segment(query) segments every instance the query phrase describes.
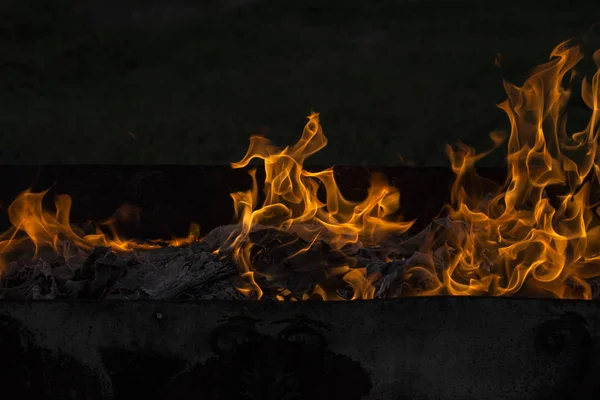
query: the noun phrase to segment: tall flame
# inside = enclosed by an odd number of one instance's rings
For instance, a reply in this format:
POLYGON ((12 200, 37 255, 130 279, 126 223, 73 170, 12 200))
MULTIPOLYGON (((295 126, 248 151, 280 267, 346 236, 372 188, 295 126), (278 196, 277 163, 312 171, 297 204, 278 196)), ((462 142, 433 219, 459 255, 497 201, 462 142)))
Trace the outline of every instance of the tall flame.
MULTIPOLYGON (((585 280, 600 275, 600 230, 599 221, 590 198, 590 190, 598 183, 599 171, 597 150, 599 126, 600 72, 595 74, 590 84, 585 78, 582 87, 582 96, 591 113, 589 123, 583 131, 569 135, 566 131, 565 107, 572 92, 561 85, 569 73, 574 77, 573 68, 583 57, 579 47, 565 41, 554 49, 548 62, 536 68, 521 88, 505 81, 504 87, 509 98, 498 106, 507 114, 512 128, 508 142, 508 177, 503 187, 489 200, 475 196, 467 191, 465 182, 477 179, 472 166, 483 155, 476 155, 472 149, 462 145, 456 150, 448 146, 447 150, 456 179, 452 189, 452 204, 448 206, 450 219, 466 223, 466 235, 453 235, 446 243, 445 255, 448 265, 435 285, 424 291, 414 287, 414 294, 427 295, 442 294, 507 296, 519 292, 552 294, 560 298, 591 298, 591 288, 585 280), (547 194, 551 192, 561 192, 553 200, 547 194)), ((420 273, 424 268, 431 277, 438 273, 424 266, 416 266, 420 273)), ((593 56, 600 69, 600 50, 593 56)))
MULTIPOLYGON (((361 202, 352 202, 343 197, 335 180, 333 167, 317 172, 310 172, 303 168, 304 160, 326 146, 327 141, 319 121, 319 114, 314 112, 309 115, 300 140, 295 145, 281 149, 262 136, 252 136, 248 151, 241 161, 232 164, 232 168, 244 168, 255 158, 263 160, 266 174, 264 191, 265 199, 258 208, 258 186, 255 170, 250 171, 253 183, 251 191, 233 193, 234 208, 241 225, 241 231, 231 245, 234 259, 242 269, 242 274, 247 277, 250 287, 257 289, 250 255, 253 243, 247 238, 254 226, 261 225, 273 226, 279 229, 288 230, 293 227, 299 227, 302 234, 310 238, 310 246, 320 235, 326 235, 328 243, 335 249, 340 249, 346 245, 359 243, 364 244, 375 243, 389 233, 405 233, 414 222, 404 222, 391 218, 399 208, 400 195, 397 189, 387 183, 381 175, 376 174, 372 176, 367 198, 361 202), (321 185, 325 190, 325 202, 321 201, 317 195, 321 185)), ((341 274, 360 292, 366 278, 364 270, 346 270, 341 274), (357 278, 357 274, 362 274, 362 280, 357 278)))

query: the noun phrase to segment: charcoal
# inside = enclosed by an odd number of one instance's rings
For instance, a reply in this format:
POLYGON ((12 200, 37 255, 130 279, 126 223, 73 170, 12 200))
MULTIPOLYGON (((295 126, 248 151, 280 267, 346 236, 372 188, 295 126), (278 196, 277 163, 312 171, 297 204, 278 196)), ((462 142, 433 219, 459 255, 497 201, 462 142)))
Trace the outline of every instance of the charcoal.
MULTIPOLYGON (((248 285, 241 275, 245 268, 236 264, 229 245, 240 233, 239 225, 227 225, 213 230, 202 241, 180 247, 163 247, 147 250, 140 249, 125 253, 116 253, 107 247, 96 247, 85 253, 80 248, 66 256, 44 251, 36 261, 25 257, 9 264, 0 279, 0 297, 6 299, 26 298, 51 300, 61 298, 82 299, 243 299, 247 296, 236 288, 248 285), (219 249, 218 255, 213 251, 219 249)), ((255 280, 259 285, 265 298, 274 298, 287 288, 287 297, 301 298, 312 294, 317 284, 326 291, 348 299, 353 297, 352 289, 343 279, 343 274, 332 272, 338 267, 365 268, 368 276, 377 277, 375 285, 378 295, 383 297, 402 286, 405 267, 424 261, 418 258, 416 250, 438 230, 443 233, 445 221, 433 224, 421 235, 420 244, 413 239, 403 240, 394 236, 377 246, 366 248, 359 242, 349 244, 338 250, 332 248, 327 241, 327 233, 317 226, 299 226, 287 231, 259 226, 253 227, 246 240, 251 246, 250 258, 255 280), (400 253, 406 253, 409 258, 390 260, 393 248, 401 248, 400 253), (315 241, 315 231, 319 235, 315 241)))
MULTIPOLYGON (((59 254, 46 251, 34 259, 25 253, 8 263, 0 278, 0 299, 147 299, 176 300, 245 299, 249 297, 237 288, 249 288, 248 278, 241 275, 247 270, 233 255, 230 244, 241 233, 239 225, 228 225, 213 230, 201 241, 179 247, 164 247, 117 252, 105 247, 97 247, 90 250, 67 249, 59 254)), ((256 225, 245 238, 245 244, 250 246, 249 259, 254 279, 262 291, 264 299, 273 299, 280 296, 291 299, 308 298, 320 299, 315 286, 346 300, 354 297, 353 288, 343 280, 346 269, 337 267, 362 268, 374 286, 376 299, 410 295, 438 287, 453 245, 464 239, 465 224, 443 217, 432 222, 422 231, 412 235, 390 236, 373 247, 365 247, 359 242, 336 249, 329 244, 326 233, 313 226, 298 226, 287 231, 256 225)), ((600 278, 589 280, 593 298, 600 298, 600 278)))
POLYGON ((39 255, 39 258, 42 259, 53 267, 56 266, 60 266, 64 264, 65 263, 65 259, 63 255, 58 253, 54 251, 45 251, 39 255))
POLYGON ((207 251, 211 252, 220 248, 224 246, 231 235, 232 235, 236 232, 240 233, 240 229, 239 225, 224 225, 216 228, 209 232, 209 234, 204 237, 202 242, 205 244, 207 251))
POLYGON ((104 247, 95 247, 89 254, 87 258, 83 262, 75 277, 77 281, 78 280, 85 279, 89 279, 93 278, 95 274, 94 269, 94 265, 96 261, 110 251, 110 248, 104 247))
POLYGON ((594 300, 600 300, 600 278, 589 279, 589 281, 592 291, 591 298, 594 300))
MULTIPOLYGON (((361 259, 368 260, 380 260, 385 258, 385 250, 379 245, 376 246, 360 248, 357 252, 357 254, 361 259)), ((346 252, 347 255, 352 253, 346 252)))
POLYGON ((94 274, 94 278, 90 285, 90 289, 92 296, 98 295, 115 282, 126 274, 126 269, 127 263, 124 259, 120 258, 110 251, 105 253, 103 257, 96 260, 93 266, 94 274))
POLYGON ((22 285, 6 288, 0 289, 0 299, 5 300, 21 300, 27 298, 28 290, 32 287, 28 284, 22 284, 22 285))
POLYGON ((142 282, 140 274, 139 268, 125 268, 123 274, 112 284, 111 289, 113 291, 125 292, 129 292, 133 293, 139 288, 142 282))
POLYGON ((405 266, 405 262, 403 260, 399 261, 388 262, 380 261, 371 262, 366 268, 367 276, 371 277, 375 287, 375 297, 379 298, 386 297, 386 294, 401 274, 405 266))
POLYGON ((155 270, 144 278, 141 289, 152 299, 184 299, 188 298, 207 299, 217 298, 224 299, 240 298, 244 296, 235 290, 235 281, 238 276, 237 269, 231 262, 219 260, 214 254, 203 252, 197 254, 183 253, 172 259, 164 268, 155 270))
POLYGON ((250 234, 250 240, 254 244, 252 248, 251 263, 260 276, 265 277, 270 281, 286 288, 296 295, 307 292, 316 284, 322 285, 331 269, 349 264, 349 260, 342 252, 332 250, 328 244, 320 240, 316 241, 311 245, 296 234, 272 229, 264 229, 250 234))
POLYGON ((23 274, 24 270, 18 262, 14 261, 9 263, 6 268, 0 276, 0 289, 13 288, 18 286, 22 283, 23 279, 23 274))
POLYGON ((44 260, 38 259, 31 269, 32 271, 29 277, 29 281, 30 285, 26 291, 26 298, 37 300, 43 299, 48 300, 55 299, 62 296, 52 273, 52 266, 44 260))
POLYGON ((89 297, 89 292, 90 280, 78 280, 80 281, 73 280, 69 280, 65 282, 63 287, 64 293, 68 298, 73 299, 80 299, 89 297))

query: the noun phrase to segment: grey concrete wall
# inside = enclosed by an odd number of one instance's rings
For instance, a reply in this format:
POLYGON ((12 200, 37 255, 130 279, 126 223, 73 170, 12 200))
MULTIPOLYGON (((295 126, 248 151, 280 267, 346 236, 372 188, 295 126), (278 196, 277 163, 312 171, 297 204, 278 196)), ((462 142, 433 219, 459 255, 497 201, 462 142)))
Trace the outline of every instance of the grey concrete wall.
MULTIPOLYGON (((82 2, 60 0, 60 6, 37 7, 33 1, 9 2, 2 6, 2 62, 0 78, 0 163, 176 163, 223 164, 239 159, 245 151, 250 133, 262 132, 285 146, 298 138, 309 110, 319 110, 330 145, 309 161, 313 164, 362 164, 399 165, 399 154, 411 165, 444 165, 443 145, 461 140, 482 149, 489 147, 488 131, 506 126, 505 117, 494 106, 503 99, 502 73, 492 64, 497 53, 503 54, 504 75, 520 84, 530 68, 546 60, 554 45, 585 30, 600 17, 600 5, 586 2, 516 0, 504 1, 313 1, 231 0, 224 2, 208 2, 199 7, 195 2, 135 1, 82 2)), ((501 156, 494 156, 491 163, 500 164, 501 156)))
MULTIPOLYGON (((364 399, 529 399, 597 398, 599 386, 596 377, 600 369, 598 347, 600 322, 597 303, 525 299, 462 298, 439 297, 388 301, 276 303, 263 302, 103 302, 99 303, 25 302, 0 302, 0 339, 5 363, 13 373, 24 360, 34 360, 26 367, 41 374, 36 382, 42 385, 44 372, 60 383, 60 374, 68 376, 66 389, 86 384, 86 374, 106 397, 85 397, 90 398, 111 398, 115 393, 118 379, 124 379, 141 397, 144 390, 157 392, 155 386, 182 371, 190 371, 195 367, 229 368, 231 386, 240 380, 234 354, 216 354, 212 341, 215 331, 237 319, 239 328, 230 331, 249 342, 246 355, 272 369, 291 361, 286 359, 283 330, 301 318, 310 321, 324 340, 327 357, 346 361, 340 365, 346 375, 339 382, 332 374, 327 381, 331 387, 343 383, 352 390, 361 378, 369 379, 371 388, 364 399), (139 371, 154 371, 157 381, 146 378, 139 371), (6 343, 21 343, 21 353, 15 352, 15 346, 8 348, 6 343), (173 360, 183 361, 182 370, 173 367, 173 360), (56 362, 63 362, 63 367, 57 368, 56 362), (243 331, 243 324, 252 329, 243 331)), ((307 362, 307 367, 318 371, 326 360, 318 357, 307 362)), ((200 376, 195 381, 197 386, 205 385, 200 376)))

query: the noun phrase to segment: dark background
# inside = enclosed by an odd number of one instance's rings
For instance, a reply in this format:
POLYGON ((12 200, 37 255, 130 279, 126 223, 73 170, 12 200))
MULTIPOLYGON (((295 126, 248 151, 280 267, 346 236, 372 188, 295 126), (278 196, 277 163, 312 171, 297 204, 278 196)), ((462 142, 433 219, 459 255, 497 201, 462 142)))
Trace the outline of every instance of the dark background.
MULTIPOLYGON (((583 32, 600 17, 600 2, 509 0, 480 1, 406 0, 402 1, 310 0, 239 0, 209 1, 161 0, 59 1, 9 0, 0 4, 0 164, 96 163, 105 164, 189 164, 222 165, 242 158, 251 133, 262 132, 283 145, 297 140, 310 109, 321 112, 323 127, 330 141, 327 148, 309 160, 312 164, 400 165, 399 154, 407 165, 444 165, 444 144, 461 140, 482 149, 489 147, 488 132, 506 126, 505 116, 494 106, 503 100, 502 75, 521 85, 529 69, 547 59, 555 44, 583 32), (502 53, 503 71, 493 65, 496 53, 502 53)), ((496 153, 488 162, 499 165, 502 156, 496 153)))

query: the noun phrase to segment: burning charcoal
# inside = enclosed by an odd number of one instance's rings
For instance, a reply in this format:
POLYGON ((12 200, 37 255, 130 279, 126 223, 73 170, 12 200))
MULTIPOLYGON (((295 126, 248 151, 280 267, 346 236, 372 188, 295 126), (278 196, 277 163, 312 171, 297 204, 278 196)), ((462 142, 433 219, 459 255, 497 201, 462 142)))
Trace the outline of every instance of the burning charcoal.
POLYGON ((444 245, 450 239, 460 241, 464 237, 465 231, 465 224, 460 221, 453 221, 447 217, 443 218, 439 218, 430 223, 427 227, 417 234, 412 236, 396 245, 395 249, 398 254, 404 257, 410 257, 416 252, 425 249, 436 249, 444 245))
POLYGON ((50 264, 49 264, 44 260, 40 259, 33 265, 33 269, 32 278, 35 279, 39 277, 40 276, 48 277, 52 276, 52 272, 50 264))
MULTIPOLYGON (((232 224, 228 225, 220 226, 210 232, 202 239, 201 244, 206 252, 212 252, 220 248, 225 248, 238 236, 241 231, 241 228, 239 224, 232 224)), ((272 228, 257 224, 252 226, 251 233, 272 229, 272 228)))
POLYGON ((4 288, 0 289, 0 299, 5 300, 22 300, 27 298, 27 294, 30 287, 30 285, 22 284, 23 285, 8 288, 4 288))
POLYGON ((325 262, 330 257, 331 248, 325 243, 321 241, 316 241, 309 248, 309 243, 294 234, 273 229, 272 228, 250 233, 250 240, 254 244, 252 261, 258 271, 266 273, 275 272, 283 264, 294 266, 296 271, 309 271, 323 268, 325 262))
POLYGON ((157 269, 167 264, 178 257, 183 256, 189 252, 200 251, 193 245, 186 249, 171 247, 167 247, 149 250, 139 251, 135 254, 131 261, 132 263, 144 265, 153 266, 157 269))
POLYGON ((54 278, 50 264, 43 260, 37 260, 36 264, 32 267, 32 271, 29 281, 25 283, 28 287, 26 297, 34 299, 45 299, 50 300, 61 296, 60 292, 54 278))
POLYGON ((53 251, 47 251, 49 252, 40 253, 39 258, 44 260, 52 266, 64 264, 64 257, 61 255, 53 251))
POLYGON ((55 280, 62 285, 63 284, 68 280, 72 279, 74 275, 74 272, 69 266, 65 265, 61 265, 59 266, 54 266, 52 269, 52 274, 55 280))
POLYGON ((64 285, 64 291, 67 296, 72 299, 76 299, 87 298, 90 296, 89 290, 90 284, 90 280, 79 280, 81 281, 67 280, 64 285))
POLYGON ((327 271, 338 266, 347 265, 349 260, 340 253, 333 252, 329 245, 317 239, 309 248, 309 243, 292 233, 271 229, 264 229, 250 234, 250 239, 254 245, 252 249, 251 262, 258 273, 259 278, 264 277, 259 284, 272 284, 289 289, 294 296, 307 292, 315 284, 319 284, 326 280, 327 271))
POLYGON ((42 286, 35 284, 37 285, 32 286, 28 291, 27 297, 28 299, 37 300, 52 300, 56 298, 56 292, 46 290, 42 286))
POLYGON ((76 280, 90 279, 94 277, 94 265, 96 261, 110 251, 110 249, 106 247, 95 247, 88 256, 82 264, 81 268, 76 275, 76 280))
POLYGON ((406 290, 409 285, 408 280, 415 281, 420 285, 429 285, 433 277, 429 271, 436 271, 442 267, 435 264, 433 256, 425 253, 415 252, 412 256, 404 260, 399 260, 388 263, 375 262, 370 265, 367 270, 367 275, 377 274, 381 274, 379 279, 375 281, 376 292, 375 297, 381 298, 394 297, 398 297, 406 290), (410 268, 410 276, 405 272, 410 268))
POLYGON ((415 252, 413 255, 405 260, 403 264, 410 267, 415 266, 426 266, 431 268, 435 266, 434 262, 433 257, 430 253, 415 252))
POLYGON ((104 291, 107 287, 111 285, 125 274, 125 267, 127 266, 127 262, 123 259, 118 257, 113 253, 109 251, 101 259, 97 259, 93 266, 94 270, 94 279, 91 283, 90 288, 92 297, 98 295, 104 291))
POLYGON ((126 268, 123 275, 118 279, 115 282, 110 288, 111 292, 118 291, 116 292, 130 293, 132 294, 138 292, 141 284, 140 272, 138 268, 126 268))
POLYGON ((198 299, 217 298, 226 299, 243 298, 242 294, 235 290, 234 280, 238 275, 237 270, 231 262, 218 260, 213 254, 205 252, 187 254, 180 250, 180 255, 161 268, 156 269, 145 277, 141 289, 150 299, 182 299, 189 298, 198 299))
MULTIPOLYGON (((344 246, 340 249, 341 253, 342 253, 348 256, 354 256, 360 254, 361 250, 364 250, 365 248, 362 242, 359 241, 354 243, 349 243, 344 246)), ((325 238, 323 241, 326 242, 325 238)))
POLYGON ((366 268, 367 272, 366 271, 367 276, 383 276, 387 275, 392 266, 399 264, 395 262, 375 261, 368 264, 366 268))
POLYGON ((349 263, 350 268, 366 268, 375 261, 373 259, 360 257, 356 256, 351 258, 352 262, 353 263, 349 263))
POLYGON ((6 271, 0 277, 0 298, 5 299, 23 299, 27 297, 28 290, 35 284, 36 280, 33 276, 34 269, 31 265, 27 265, 20 261, 15 261, 8 264, 6 271))
POLYGON ((17 286, 22 283, 22 266, 18 262, 14 261, 9 263, 6 268, 0 276, 0 288, 4 289, 5 288, 12 288, 17 286))
POLYGON ((375 297, 378 298, 387 297, 386 294, 402 272, 404 267, 405 262, 403 261, 384 262, 378 261, 370 264, 367 268, 367 276, 377 278, 374 282, 376 290, 375 297))
POLYGON ((362 258, 363 258, 371 260, 380 260, 385 258, 385 255, 383 254, 383 250, 381 246, 371 246, 373 247, 364 248, 360 248, 356 254, 362 258))
POLYGON ((128 264, 127 260, 117 256, 116 254, 111 251, 106 253, 102 259, 98 259, 95 263, 94 267, 96 268, 99 266, 106 266, 121 269, 127 266, 128 264))
POLYGON ((224 225, 216 228, 209 232, 209 234, 204 237, 202 241, 206 246, 208 251, 211 252, 219 248, 224 247, 229 237, 235 232, 240 232, 240 225, 224 225))
POLYGON ((594 300, 600 300, 600 278, 596 277, 589 280, 589 283, 591 287, 592 293, 591 298, 594 300))

